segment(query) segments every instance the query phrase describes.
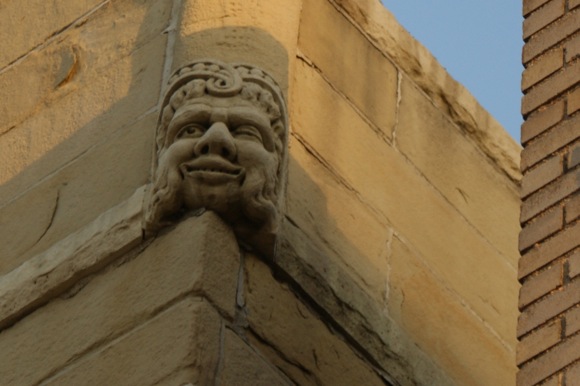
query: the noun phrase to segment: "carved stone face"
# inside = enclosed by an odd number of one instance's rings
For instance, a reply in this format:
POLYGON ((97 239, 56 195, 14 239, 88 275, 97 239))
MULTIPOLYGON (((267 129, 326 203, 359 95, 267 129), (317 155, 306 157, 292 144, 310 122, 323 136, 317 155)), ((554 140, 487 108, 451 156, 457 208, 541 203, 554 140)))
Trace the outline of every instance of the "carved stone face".
POLYGON ((179 173, 181 180, 178 188, 185 207, 190 210, 202 208, 215 211, 230 222, 238 222, 246 213, 246 206, 258 189, 268 194, 274 193, 279 160, 274 145, 274 134, 267 114, 252 103, 237 96, 226 98, 218 98, 207 95, 202 97, 193 99, 177 109, 168 126, 167 139, 168 146, 160 163, 160 167, 179 173))
POLYGON ((146 205, 144 229, 147 234, 152 234, 175 221, 185 214, 199 210, 210 210, 215 212, 231 225, 240 242, 267 254, 272 253, 276 234, 281 216, 280 211, 284 187, 287 134, 287 114, 283 96, 275 81, 265 72, 250 65, 230 64, 207 58, 191 63, 177 70, 172 76, 161 107, 156 139, 157 149, 156 168, 150 196, 146 205))

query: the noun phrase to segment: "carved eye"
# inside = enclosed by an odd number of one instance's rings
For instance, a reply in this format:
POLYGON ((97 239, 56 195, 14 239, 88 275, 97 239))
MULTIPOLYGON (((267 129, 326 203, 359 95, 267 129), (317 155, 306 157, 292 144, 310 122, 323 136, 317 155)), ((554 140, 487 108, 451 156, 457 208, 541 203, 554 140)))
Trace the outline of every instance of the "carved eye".
POLYGON ((262 143, 262 136, 259 130, 255 127, 251 125, 241 125, 236 128, 232 133, 236 138, 240 137, 244 139, 247 139, 256 141, 262 143))
POLYGON ((202 126, 198 124, 190 124, 181 128, 177 135, 177 138, 196 138, 200 137, 205 133, 206 129, 202 126))

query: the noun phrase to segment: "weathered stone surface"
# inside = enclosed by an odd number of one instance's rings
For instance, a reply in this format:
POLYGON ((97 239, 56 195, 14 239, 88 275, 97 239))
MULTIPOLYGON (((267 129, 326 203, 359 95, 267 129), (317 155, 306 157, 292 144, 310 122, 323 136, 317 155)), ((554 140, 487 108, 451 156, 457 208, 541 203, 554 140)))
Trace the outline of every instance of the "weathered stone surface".
MULTIPOLYGON (((485 320, 507 342, 516 343, 513 335, 517 314, 517 296, 518 290, 515 267, 520 254, 502 255, 476 230, 471 228, 445 197, 441 196, 407 160, 384 141, 331 89, 317 73, 302 62, 297 68, 293 95, 291 101, 293 108, 293 134, 317 154, 327 167, 342 178, 342 182, 359 194, 363 202, 386 217, 396 231, 404 236, 421 254, 435 272, 485 320)), ((501 216, 495 225, 501 227, 505 220, 501 216)), ((514 248, 518 245, 514 234, 514 248)))
POLYGON ((395 236, 392 245, 389 302, 389 309, 393 318, 407 331, 420 347, 447 371, 458 385, 513 385, 516 373, 515 360, 513 349, 504 345, 494 332, 489 330, 473 312, 462 303, 461 299, 433 274, 426 263, 395 236))
POLYGON ((35 178, 22 181, 16 191, 35 183, 38 179, 68 162, 117 129, 132 123, 158 103, 166 41, 166 36, 161 34, 167 23, 171 8, 171 3, 146 0, 136 4, 132 2, 110 2, 93 14, 86 24, 65 33, 62 39, 53 43, 0 76, 0 85, 6 84, 8 100, 20 100, 11 94, 32 95, 30 105, 25 104, 23 110, 10 108, 6 125, 14 128, 0 137, 0 161, 4 166, 0 172, 0 183, 6 183, 32 164, 37 167, 35 178), (63 60, 53 57, 72 53, 77 61, 74 73, 65 84, 60 84, 58 75, 60 66, 53 62, 63 60), (32 71, 45 72, 45 77, 39 85, 26 81, 32 71), (44 98, 37 100, 35 96, 39 89, 44 98), (49 93, 55 82, 61 86, 49 93), (43 66, 50 66, 44 71, 43 66))
POLYGON ((292 143, 292 155, 289 165, 289 182, 287 200, 287 215, 299 228, 312 237, 322 241, 328 249, 333 251, 332 257, 337 256, 340 260, 335 262, 356 276, 359 281, 379 303, 383 302, 386 295, 386 280, 388 273, 386 253, 390 232, 390 226, 386 220, 381 218, 370 208, 364 204, 354 192, 346 187, 321 164, 319 159, 310 154, 299 141, 295 140, 292 143))
POLYGON ((299 48, 329 80, 340 92, 347 96, 361 112, 389 138, 395 125, 397 103, 397 70, 390 60, 382 53, 346 18, 329 2, 317 0, 315 1, 304 1, 299 38, 299 48), (341 60, 337 60, 337 46, 341 51, 349 54, 341 56, 341 60), (377 87, 368 87, 373 84, 377 87))
POLYGON ((271 270, 262 262, 251 255, 245 255, 246 282, 245 287, 245 303, 250 328, 278 351, 282 352, 289 362, 298 364, 313 374, 318 383, 332 385, 340 384, 361 385, 385 385, 381 379, 368 364, 359 357, 343 339, 335 334, 292 293, 288 287, 274 280, 271 270))
POLYGON ((248 386, 266 386, 289 385, 293 383, 286 379, 268 364, 262 357, 230 330, 226 329, 224 338, 223 359, 222 367, 218 375, 218 383, 225 385, 248 386))
MULTIPOLYGON (((13 269, 34 255, 41 253, 53 244, 79 229, 107 210, 131 196, 135 190, 147 182, 149 175, 155 116, 151 115, 131 126, 121 129, 109 136, 73 162, 22 194, 19 198, 0 208, 0 224, 9 224, 0 228, 0 273, 3 274, 13 269), (13 218, 19 218, 16 223, 13 218)), ((32 172, 25 177, 31 178, 36 174, 32 172)))
POLYGON ((520 180, 519 157, 521 148, 497 121, 486 112, 465 87, 452 78, 427 49, 417 41, 397 22, 395 18, 381 3, 374 0, 329 0, 335 4, 341 13, 345 14, 372 43, 385 54, 417 84, 431 99, 438 108, 449 113, 455 123, 464 130, 465 135, 470 136, 480 145, 480 149, 496 163, 498 167, 516 181, 520 180))
POLYGON ((0 35, 11 38, 3 40, 0 52, 0 69, 44 42, 52 35, 73 23, 79 18, 86 19, 86 14, 97 7, 103 0, 81 0, 77 1, 61 0, 48 1, 40 0, 5 0, 2 5, 2 12, 0 12, 0 35), (34 26, 31 28, 23 28, 23 25, 34 26))
POLYGON ((231 226, 241 243, 252 247, 267 256, 272 256, 276 237, 282 216, 281 210, 285 187, 288 146, 288 115, 282 91, 271 76, 255 66, 226 63, 215 59, 201 59, 187 64, 172 75, 161 105, 156 133, 156 169, 150 197, 146 204, 144 228, 147 234, 151 234, 174 222, 176 215, 202 209, 216 212, 231 226))
POLYGON ((188 367, 192 369, 187 380, 196 384, 210 384, 213 380, 218 362, 221 321, 216 311, 206 303, 195 298, 186 298, 125 334, 106 345, 88 353, 54 376, 42 383, 48 385, 154 385, 163 384, 167 377, 181 368, 188 367))
POLYGON ((285 91, 288 71, 288 56, 296 52, 298 30, 302 1, 290 0, 255 0, 249 5, 246 0, 217 1, 213 0, 186 0, 181 3, 178 22, 172 69, 176 69, 195 58, 211 57, 230 62, 241 62, 252 63, 266 69, 274 75, 285 91))
POLYGON ((130 199, 105 212, 91 223, 70 235, 45 252, 30 259, 16 269, 4 275, 0 281, 0 329, 28 311, 47 301, 49 297, 71 285, 89 273, 93 272, 136 245, 142 240, 141 218, 143 195, 143 189, 139 189, 130 199))
POLYGON ((369 294, 358 282, 351 277, 351 272, 344 269, 331 259, 332 254, 325 246, 315 242, 305 233, 286 221, 284 232, 284 239, 279 248, 279 254, 276 262, 319 306, 323 308, 344 331, 364 350, 372 357, 390 378, 392 383, 404 385, 450 385, 455 384, 434 361, 418 348, 416 344, 388 315, 388 310, 374 299, 369 294))
POLYGON ((232 233, 216 215, 208 212, 201 217, 188 219, 180 224, 171 232, 161 236, 130 261, 106 271, 99 275, 80 282, 68 292, 0 333, 0 371, 6 384, 32 384, 60 371, 71 361, 91 348, 107 344, 122 333, 140 325, 171 303, 189 294, 195 294, 206 298, 225 315, 233 317, 239 268, 239 255, 238 246, 232 233))
POLYGON ((480 151, 478 143, 467 138, 456 125, 404 76, 401 88, 401 102, 398 118, 397 135, 397 147, 454 206, 476 228, 504 255, 509 258, 517 256, 516 236, 519 231, 519 193, 516 185, 507 177, 498 173, 495 165, 480 151))

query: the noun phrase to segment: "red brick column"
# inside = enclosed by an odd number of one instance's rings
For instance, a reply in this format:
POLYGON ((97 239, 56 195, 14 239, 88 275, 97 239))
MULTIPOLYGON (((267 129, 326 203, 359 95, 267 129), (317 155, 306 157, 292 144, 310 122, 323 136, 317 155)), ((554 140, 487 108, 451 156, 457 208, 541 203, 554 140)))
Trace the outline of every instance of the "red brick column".
POLYGON ((580 212, 580 68, 580 0, 523 0, 523 35, 525 42, 522 58, 525 68, 522 78, 522 113, 525 119, 521 133, 523 147, 521 167, 523 173, 521 218, 519 278, 522 284, 519 301, 520 314, 517 333, 518 339, 517 362, 520 369, 517 376, 517 386, 543 385, 548 386, 580 386, 580 223, 578 219, 580 212))

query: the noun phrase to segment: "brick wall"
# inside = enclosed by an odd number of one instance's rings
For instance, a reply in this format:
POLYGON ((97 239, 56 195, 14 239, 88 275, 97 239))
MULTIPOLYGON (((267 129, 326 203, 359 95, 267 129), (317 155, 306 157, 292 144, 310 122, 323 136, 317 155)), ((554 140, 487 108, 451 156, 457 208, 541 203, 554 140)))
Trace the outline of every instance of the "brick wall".
POLYGON ((575 386, 580 385, 580 227, 578 220, 580 212, 580 167, 580 123, 580 89, 578 85, 580 78, 580 0, 523 0, 523 37, 525 41, 522 58, 525 69, 522 78, 522 113, 525 119, 521 136, 523 147, 521 167, 523 172, 521 221, 519 278, 522 284, 519 301, 520 313, 517 333, 519 340, 517 362, 520 368, 517 379, 518 386, 536 385, 575 386))

